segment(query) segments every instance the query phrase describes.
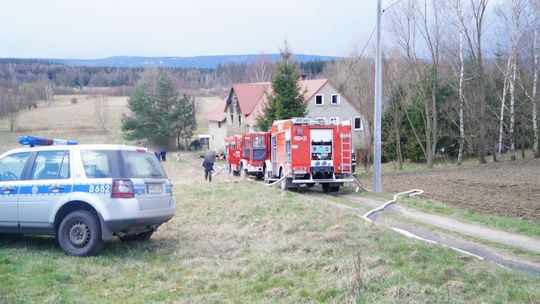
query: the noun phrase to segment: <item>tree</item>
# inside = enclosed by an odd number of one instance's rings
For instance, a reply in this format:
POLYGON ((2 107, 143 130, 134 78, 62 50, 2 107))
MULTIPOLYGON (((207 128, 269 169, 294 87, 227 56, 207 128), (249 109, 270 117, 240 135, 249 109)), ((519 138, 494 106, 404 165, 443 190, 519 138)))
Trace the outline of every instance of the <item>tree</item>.
POLYGON ((184 95, 181 98, 174 88, 171 79, 161 70, 153 83, 144 83, 136 87, 128 101, 128 108, 134 113, 129 116, 124 114, 122 121, 122 129, 126 138, 132 140, 146 140, 152 144, 159 147, 170 146, 175 139, 178 147, 181 139, 187 143, 193 134, 196 127, 195 116, 195 107, 190 98, 184 95))
POLYGON ((411 0, 402 2, 400 11, 395 11, 392 27, 396 41, 401 48, 404 56, 411 70, 413 95, 411 94, 422 107, 422 135, 408 115, 406 115, 418 143, 422 148, 428 167, 432 169, 440 133, 439 126, 438 93, 441 80, 440 56, 441 48, 441 17, 440 0, 425 0, 418 2, 411 0), (425 63, 416 46, 420 41, 429 56, 429 61, 425 63))
POLYGON ((305 101, 304 92, 302 92, 299 83, 299 76, 294 65, 289 62, 292 53, 285 42, 285 48, 281 51, 282 61, 277 66, 276 71, 272 79, 272 92, 268 97, 267 102, 263 109, 263 114, 257 118, 257 124, 260 130, 267 130, 272 124, 274 120, 287 119, 294 117, 302 117, 306 115, 306 109, 307 105, 305 101))
POLYGON ((260 53, 257 57, 248 67, 247 73, 247 77, 250 82, 264 82, 269 81, 272 75, 273 65, 272 63, 264 53, 260 53))

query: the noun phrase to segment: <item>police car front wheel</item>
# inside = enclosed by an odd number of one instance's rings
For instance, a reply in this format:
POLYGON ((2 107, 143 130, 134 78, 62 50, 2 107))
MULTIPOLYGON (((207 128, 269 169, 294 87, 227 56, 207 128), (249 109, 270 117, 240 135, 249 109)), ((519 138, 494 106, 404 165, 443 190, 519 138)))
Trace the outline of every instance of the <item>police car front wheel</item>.
POLYGON ((101 249, 102 245, 99 220, 92 212, 84 210, 78 210, 67 215, 62 221, 58 230, 58 241, 60 246, 66 254, 74 256, 90 256, 96 254, 101 249))

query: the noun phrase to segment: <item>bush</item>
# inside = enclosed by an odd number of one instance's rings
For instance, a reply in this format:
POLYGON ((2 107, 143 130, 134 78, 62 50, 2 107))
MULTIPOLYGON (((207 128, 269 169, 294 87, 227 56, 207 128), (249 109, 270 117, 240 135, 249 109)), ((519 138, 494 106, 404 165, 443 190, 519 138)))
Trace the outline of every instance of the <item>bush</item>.
POLYGON ((77 104, 78 101, 77 98, 73 97, 71 100, 72 105, 73 104, 77 104))

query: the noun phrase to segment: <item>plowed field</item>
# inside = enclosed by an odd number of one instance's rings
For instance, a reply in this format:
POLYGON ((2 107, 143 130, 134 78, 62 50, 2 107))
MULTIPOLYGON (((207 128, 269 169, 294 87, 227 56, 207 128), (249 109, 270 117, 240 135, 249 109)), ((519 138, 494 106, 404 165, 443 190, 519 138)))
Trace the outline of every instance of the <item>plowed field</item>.
POLYGON ((397 192, 415 188, 421 188, 425 190, 424 197, 461 207, 496 215, 520 217, 529 220, 540 221, 540 160, 530 160, 509 161, 462 167, 452 167, 442 169, 424 170, 416 172, 406 172, 383 176, 383 192, 397 192))

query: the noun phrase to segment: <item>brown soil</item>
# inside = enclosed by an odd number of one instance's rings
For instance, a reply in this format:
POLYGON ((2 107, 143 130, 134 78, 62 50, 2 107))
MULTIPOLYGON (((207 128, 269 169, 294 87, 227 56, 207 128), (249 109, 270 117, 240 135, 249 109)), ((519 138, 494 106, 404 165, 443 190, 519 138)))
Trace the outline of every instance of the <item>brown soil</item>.
POLYGON ((420 188, 425 190, 424 197, 465 208, 487 213, 504 216, 514 216, 529 220, 540 221, 540 159, 532 160, 509 161, 464 167, 452 167, 441 169, 425 170, 414 172, 406 172, 383 176, 383 192, 399 192, 414 188, 420 188))

